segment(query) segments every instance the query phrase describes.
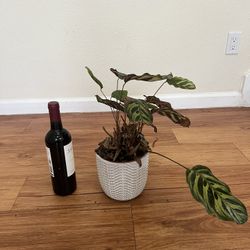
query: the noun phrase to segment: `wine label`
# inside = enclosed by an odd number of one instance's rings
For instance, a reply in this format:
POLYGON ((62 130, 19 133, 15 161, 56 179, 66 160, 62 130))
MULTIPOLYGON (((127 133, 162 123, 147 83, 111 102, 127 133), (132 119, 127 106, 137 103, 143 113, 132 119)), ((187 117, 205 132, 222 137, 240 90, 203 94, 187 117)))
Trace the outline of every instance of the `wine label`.
MULTIPOLYGON (((74 160, 73 145, 71 141, 70 143, 64 146, 64 151, 65 159, 67 174, 68 177, 74 174, 75 172, 75 164, 74 160)), ((48 159, 49 170, 52 177, 56 176, 54 174, 54 173, 52 160, 50 148, 49 148, 46 146, 47 157, 48 159)))
POLYGON ((48 160, 49 169, 51 176, 54 177, 54 174, 52 160, 50 150, 46 145, 47 158, 48 160))
POLYGON ((74 174, 75 170, 74 155, 73 150, 73 146, 72 142, 64 146, 65 162, 66 160, 67 175, 68 177, 74 174))

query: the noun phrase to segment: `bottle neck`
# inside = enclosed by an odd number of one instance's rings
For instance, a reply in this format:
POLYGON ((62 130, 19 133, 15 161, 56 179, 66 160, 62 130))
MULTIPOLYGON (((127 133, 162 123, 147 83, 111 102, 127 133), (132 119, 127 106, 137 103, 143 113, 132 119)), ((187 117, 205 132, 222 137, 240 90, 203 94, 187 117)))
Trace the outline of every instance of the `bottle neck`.
POLYGON ((62 125, 60 111, 59 103, 54 101, 53 102, 49 102, 48 105, 49 112, 50 118, 51 129, 55 130, 59 130, 62 129, 62 125))
POLYGON ((60 130, 64 127, 62 127, 62 123, 60 122, 52 122, 51 120, 51 129, 54 130, 60 130))

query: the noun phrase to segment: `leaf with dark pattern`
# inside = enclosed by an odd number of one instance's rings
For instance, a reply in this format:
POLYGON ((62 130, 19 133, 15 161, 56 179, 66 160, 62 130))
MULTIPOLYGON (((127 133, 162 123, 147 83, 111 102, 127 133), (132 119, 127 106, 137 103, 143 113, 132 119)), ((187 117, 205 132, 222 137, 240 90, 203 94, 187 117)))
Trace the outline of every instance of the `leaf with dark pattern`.
POLYGON ((114 101, 106 99, 101 98, 100 96, 96 95, 96 98, 99 103, 102 103, 109 106, 110 107, 120 111, 124 112, 124 108, 123 105, 120 104, 114 101))
POLYGON ((135 80, 142 81, 152 82, 156 81, 165 80, 173 78, 173 75, 171 73, 167 75, 162 75, 158 74, 156 75, 152 75, 148 73, 145 73, 141 75, 131 74, 126 74, 119 72, 115 69, 111 68, 111 72, 113 72, 119 79, 124 80, 125 83, 131 80, 135 80))
POLYGON ((213 175, 210 169, 205 166, 198 165, 186 171, 186 179, 193 197, 199 202, 204 205, 208 213, 220 219, 228 221, 233 221, 238 224, 242 224, 246 222, 248 218, 247 210, 243 203, 232 194, 230 189, 228 185, 223 182, 213 175))
POLYGON ((154 96, 146 96, 146 101, 149 103, 154 104, 158 106, 158 108, 156 108, 152 109, 152 112, 157 113, 158 113, 163 116, 166 116, 171 119, 174 123, 179 124, 184 127, 189 127, 191 122, 190 121, 187 117, 184 116, 180 113, 173 109, 170 103, 163 101, 162 101, 158 98, 154 96))
POLYGON ((170 78, 172 79, 167 79, 167 81, 169 85, 172 85, 177 88, 188 89, 194 89, 196 88, 195 84, 191 81, 185 78, 175 76, 175 77, 170 78))
POLYGON ((152 125, 153 121, 153 117, 151 112, 148 107, 146 102, 142 100, 134 99, 131 98, 128 102, 125 103, 125 111, 127 115, 131 122, 136 122, 134 123, 140 122, 148 125, 152 125))

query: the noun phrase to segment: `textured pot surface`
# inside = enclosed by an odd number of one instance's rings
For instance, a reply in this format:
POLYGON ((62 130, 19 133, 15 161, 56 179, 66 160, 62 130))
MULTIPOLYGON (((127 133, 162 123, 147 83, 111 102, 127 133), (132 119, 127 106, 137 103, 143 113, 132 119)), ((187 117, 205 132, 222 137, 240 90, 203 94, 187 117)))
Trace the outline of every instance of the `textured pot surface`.
POLYGON ((113 199, 123 201, 132 199, 138 196, 143 191, 147 181, 148 172, 148 168, 149 152, 141 158, 142 166, 139 166, 136 161, 122 163, 112 162, 105 160, 96 154, 97 169, 99 181, 104 192, 108 196, 113 199))

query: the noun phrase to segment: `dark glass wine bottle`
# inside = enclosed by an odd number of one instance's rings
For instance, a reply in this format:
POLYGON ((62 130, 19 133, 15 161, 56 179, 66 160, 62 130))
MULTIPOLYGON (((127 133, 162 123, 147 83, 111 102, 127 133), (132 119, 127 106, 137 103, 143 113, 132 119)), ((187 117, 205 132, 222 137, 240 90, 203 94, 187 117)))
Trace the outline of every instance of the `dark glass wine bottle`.
POLYGON ((51 128, 48 132, 45 138, 46 149, 51 177, 53 189, 56 194, 61 195, 66 195, 70 194, 74 192, 76 188, 76 179, 73 150, 71 135, 67 130, 63 128, 61 120, 60 112, 59 103, 54 101, 48 103, 48 107, 49 111, 51 128))

